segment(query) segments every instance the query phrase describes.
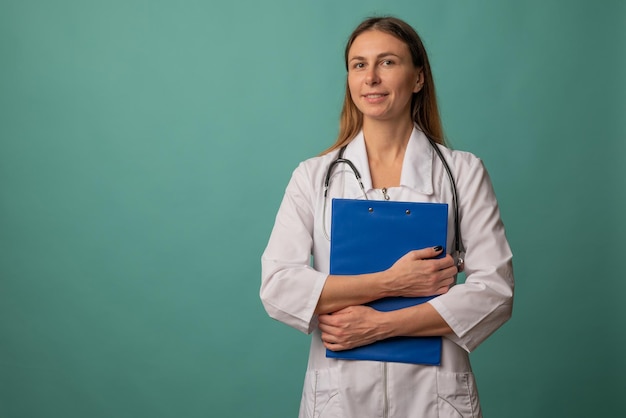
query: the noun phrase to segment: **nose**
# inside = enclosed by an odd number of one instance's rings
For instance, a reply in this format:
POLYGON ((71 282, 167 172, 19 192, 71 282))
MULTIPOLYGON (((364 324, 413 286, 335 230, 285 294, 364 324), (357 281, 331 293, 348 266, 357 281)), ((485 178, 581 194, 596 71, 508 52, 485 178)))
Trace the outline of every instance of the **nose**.
POLYGON ((376 66, 371 66, 367 71, 367 73, 365 79, 365 83, 369 86, 375 85, 381 82, 380 81, 380 80, 376 66))

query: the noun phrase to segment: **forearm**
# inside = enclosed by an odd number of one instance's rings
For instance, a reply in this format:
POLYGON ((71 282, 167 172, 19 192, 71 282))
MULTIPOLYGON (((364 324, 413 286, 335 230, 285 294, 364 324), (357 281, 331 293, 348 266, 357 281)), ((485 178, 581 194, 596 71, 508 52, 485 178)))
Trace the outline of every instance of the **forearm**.
POLYGON ((447 292, 454 279, 454 275, 458 272, 450 255, 439 259, 433 259, 442 251, 442 247, 435 247, 412 251, 403 256, 390 268, 381 272, 350 276, 328 276, 323 288, 315 311, 317 315, 335 312, 346 307, 360 305, 388 296, 404 296, 408 297, 437 295, 447 292))
POLYGON ((325 314, 335 312, 346 307, 360 305, 385 297, 390 295, 387 283, 389 274, 385 272, 348 276, 329 275, 325 283, 318 302, 315 312, 317 314, 325 314))
POLYGON ((351 306, 329 315, 322 315, 318 317, 322 340, 327 348, 333 351, 339 351, 367 345, 377 341, 399 336, 440 336, 451 334, 452 330, 432 306, 428 302, 420 305, 389 312, 381 312, 365 306, 351 306))
POLYGON ((386 338, 400 336, 440 336, 453 333, 453 331, 447 323, 430 303, 424 303, 419 305, 384 313, 385 323, 387 329, 386 338))

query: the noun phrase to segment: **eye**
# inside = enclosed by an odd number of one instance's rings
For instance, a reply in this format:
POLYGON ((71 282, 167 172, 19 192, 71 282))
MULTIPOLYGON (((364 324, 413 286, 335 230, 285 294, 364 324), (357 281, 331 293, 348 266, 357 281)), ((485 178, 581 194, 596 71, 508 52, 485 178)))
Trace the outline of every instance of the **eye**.
POLYGON ((353 64, 353 68, 356 69, 361 69, 365 67, 365 64, 362 62, 357 62, 353 64))
POLYGON ((394 64, 393 60, 389 59, 385 59, 387 60, 383 60, 381 64, 384 66, 389 66, 394 64))

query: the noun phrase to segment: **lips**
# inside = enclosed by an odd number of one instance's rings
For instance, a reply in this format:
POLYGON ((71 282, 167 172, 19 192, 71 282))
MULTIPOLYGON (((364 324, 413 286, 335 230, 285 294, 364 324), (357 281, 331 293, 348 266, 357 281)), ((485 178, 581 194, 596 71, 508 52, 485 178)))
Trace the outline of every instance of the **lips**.
POLYGON ((369 93, 362 95, 363 99, 364 102, 369 104, 372 105, 376 105, 381 104, 386 102, 386 98, 388 97, 388 93, 369 93))

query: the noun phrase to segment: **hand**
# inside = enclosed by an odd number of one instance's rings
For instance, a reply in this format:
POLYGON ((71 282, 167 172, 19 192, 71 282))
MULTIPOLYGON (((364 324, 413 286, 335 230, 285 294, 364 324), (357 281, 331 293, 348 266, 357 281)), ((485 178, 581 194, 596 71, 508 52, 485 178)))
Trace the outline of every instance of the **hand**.
POLYGON ((383 320, 384 313, 375 310, 367 306, 351 306, 330 314, 319 315, 318 319, 323 343, 325 347, 333 351, 341 351, 373 343, 379 340, 386 338, 385 322, 383 320))
POLYGON ((458 271, 452 256, 448 255, 440 259, 433 259, 442 251, 441 247, 435 247, 412 251, 403 256, 391 267, 386 271, 391 275, 390 292, 391 296, 419 297, 443 294, 447 292, 455 280, 454 276, 458 271))

